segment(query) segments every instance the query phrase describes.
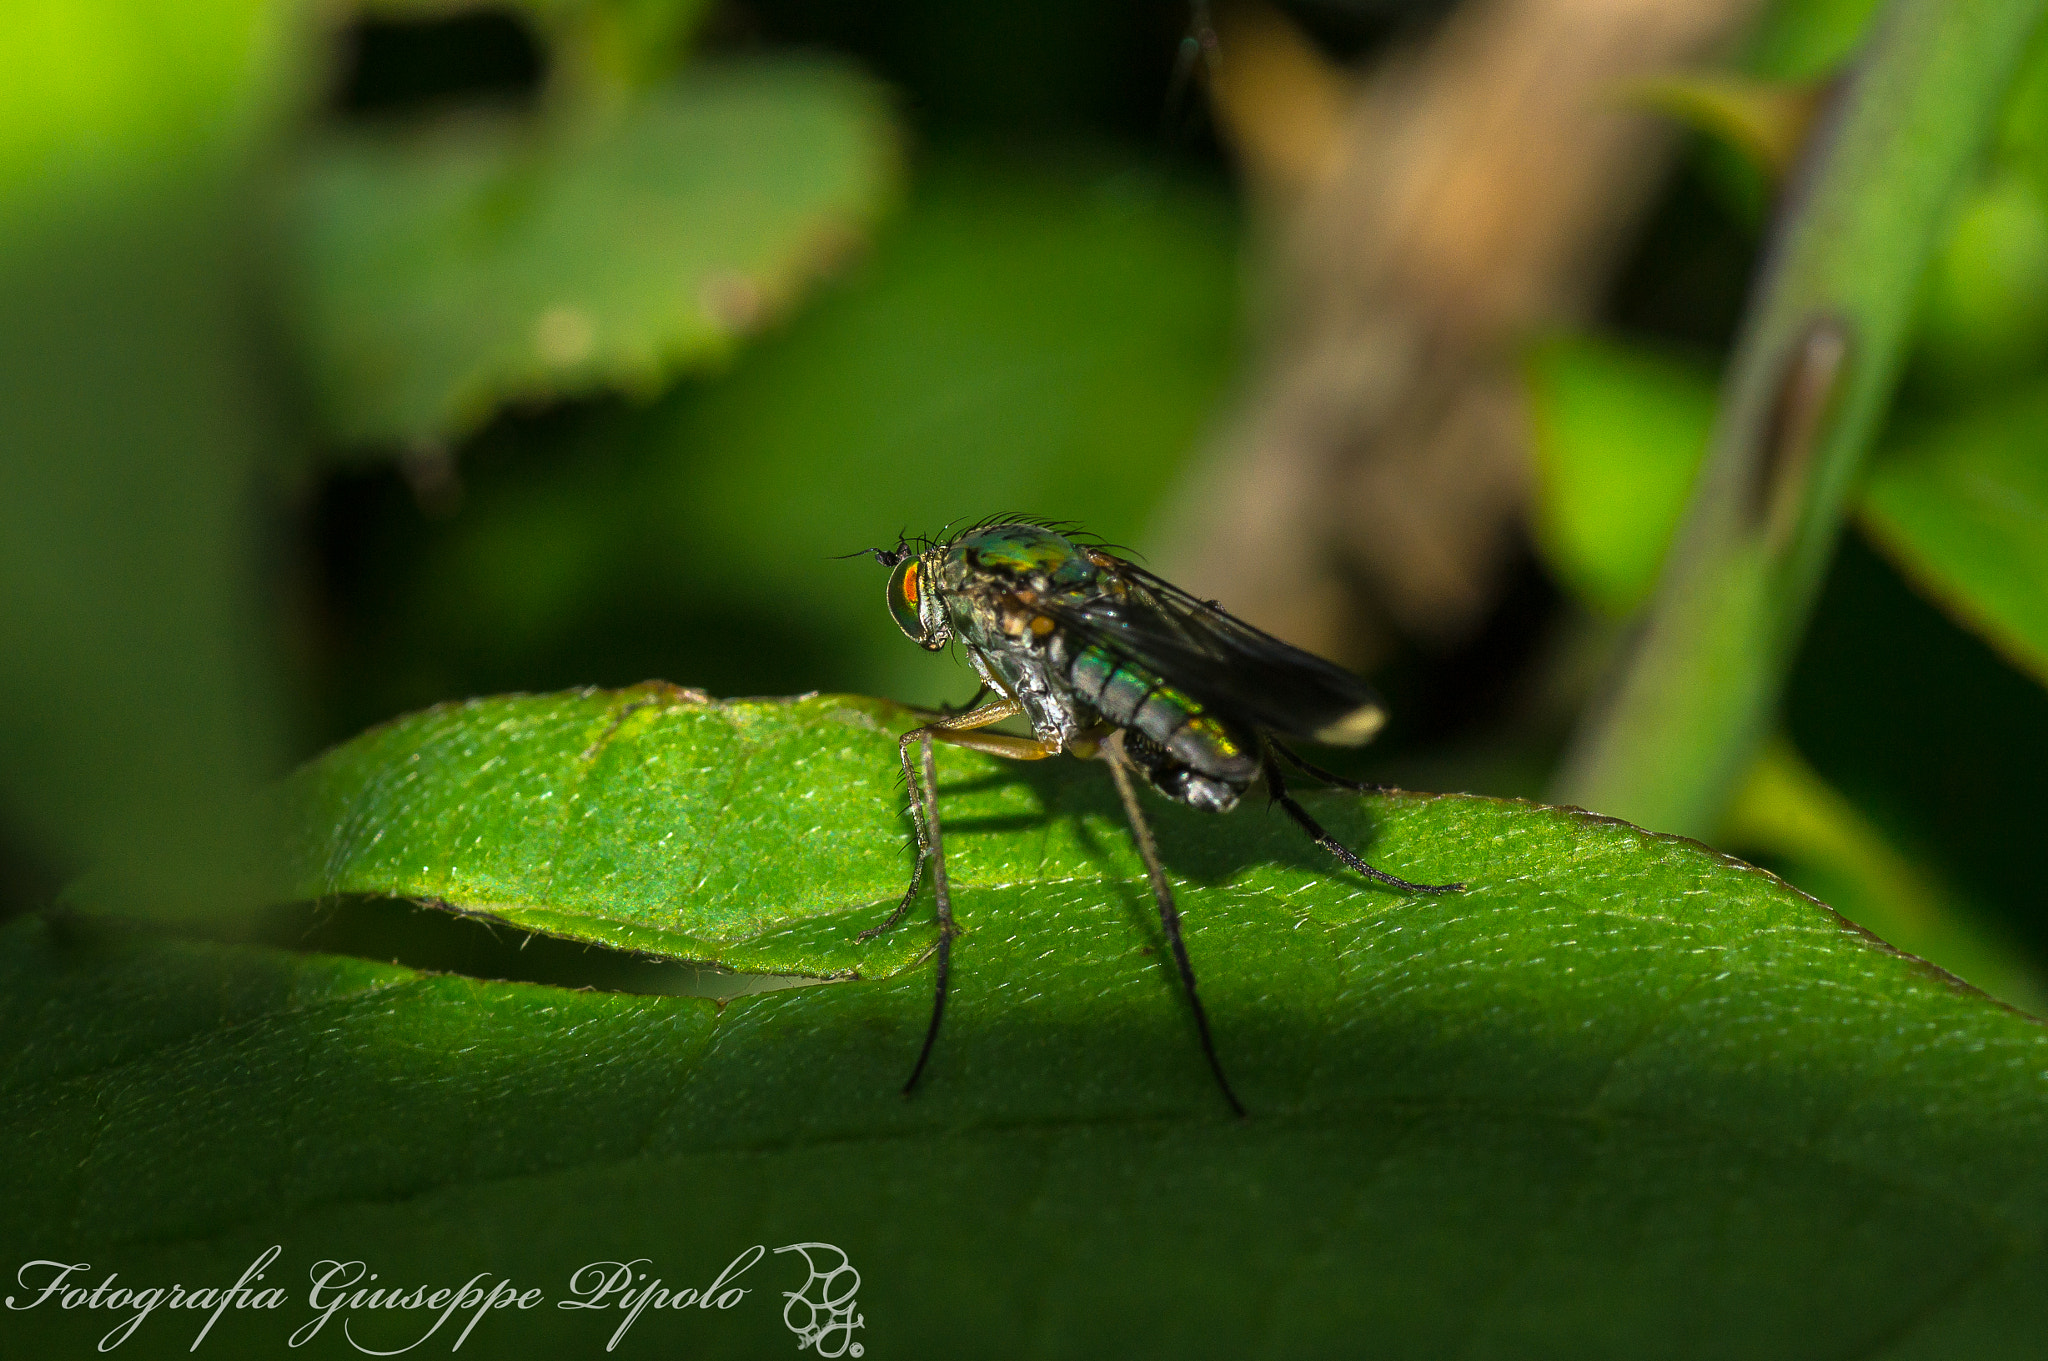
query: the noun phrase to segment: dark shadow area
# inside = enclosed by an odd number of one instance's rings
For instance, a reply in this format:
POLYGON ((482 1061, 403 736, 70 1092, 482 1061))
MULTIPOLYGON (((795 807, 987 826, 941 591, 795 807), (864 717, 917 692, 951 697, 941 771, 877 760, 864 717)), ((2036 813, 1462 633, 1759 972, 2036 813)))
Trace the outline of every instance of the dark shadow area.
POLYGON ((647 463, 662 454, 632 438, 607 438, 609 431, 644 418, 616 399, 603 398, 495 420, 461 456, 458 516, 425 505, 402 469, 386 462, 330 474, 309 516, 316 592, 312 641, 320 660, 316 729, 307 735, 306 754, 405 712, 466 695, 630 685, 657 676, 723 696, 803 693, 819 687, 820 658, 852 654, 876 620, 827 617, 769 589, 689 579, 688 560, 636 506, 647 463), (577 480, 564 491, 562 443, 576 444, 577 480))
MULTIPOLYGON (((1190 23, 1191 7, 1183 0, 1145 0, 1133 5, 1104 5, 1088 0, 1053 0, 1037 5, 964 5, 935 0, 885 6, 836 4, 826 0, 754 0, 737 6, 728 32, 774 47, 820 47, 850 54, 902 92, 904 110, 921 129, 978 130, 1012 136, 1091 134, 1156 144, 1167 114, 1176 53, 1190 23)), ((1204 117, 1188 117, 1183 153, 1211 163, 1219 158, 1204 117)))
POLYGON ((1652 338, 1708 356, 1725 356, 1735 339, 1762 241, 1758 229, 1740 219, 1725 195, 1707 181, 1703 147, 1696 139, 1694 148, 1669 179, 1617 271, 1601 314, 1601 321, 1632 336, 1652 338))
POLYGON ((1325 750, 1309 759, 1349 778, 1370 779, 1364 772, 1418 750, 1457 744, 1507 723, 1566 602, 1525 539, 1519 545, 1505 572, 1501 591, 1473 634, 1461 644, 1442 652, 1407 651, 1373 678, 1390 714, 1388 728, 1365 749, 1325 750))
POLYGON ((4 819, 0 819, 0 925, 25 912, 45 908, 56 900, 65 879, 59 868, 35 849, 19 827, 4 819))
POLYGON ((334 107, 345 116, 381 118, 414 115, 436 106, 466 103, 529 104, 537 95, 546 70, 543 51, 533 32, 513 10, 482 10, 414 21, 360 20, 341 43, 343 62, 334 93, 334 107))
MULTIPOLYGON (((1270 803, 1263 781, 1254 784, 1230 814, 1205 813, 1171 802, 1140 782, 1139 798, 1169 876, 1204 886, 1223 885, 1258 865, 1277 865, 1310 873, 1346 876, 1363 886, 1386 889, 1351 873, 1306 835, 1279 807, 1270 803)), ((1016 829, 1026 820, 1018 816, 946 819, 946 797, 1012 782, 1030 786, 1043 813, 1027 821, 1065 820, 1076 826, 1077 838, 1092 856, 1108 857, 1109 847, 1094 845, 1086 818, 1100 819, 1124 838, 1132 836, 1109 771, 1097 762, 1059 756, 1044 761, 1015 763, 1015 774, 940 784, 940 814, 948 834, 1016 829)), ((1311 777, 1295 774, 1289 776, 1289 792, 1298 798, 1322 787, 1311 777)), ((1369 840, 1350 848, 1372 864, 1369 840)), ((1156 927, 1149 893, 1140 881, 1138 890, 1156 927)), ((905 839, 911 834, 907 812, 904 817, 905 839)), ((1344 828, 1328 827, 1342 841, 1344 828)))
POLYGON ((1914 591, 1858 534, 1845 535, 1789 682, 1784 711, 1794 742, 1820 772, 1911 853, 1927 853, 1966 898, 1991 910, 2029 949, 2037 965, 2048 967, 2048 911, 2044 911, 2039 862, 2040 810, 2048 801, 2048 694, 1914 591))
POLYGON ((297 904, 267 909, 253 922, 213 938, 304 952, 351 956, 429 972, 456 974, 488 981, 531 983, 579 990, 724 999, 820 981, 751 974, 657 958, 640 952, 534 934, 481 915, 461 912, 443 905, 377 898, 343 897, 316 904, 297 904))

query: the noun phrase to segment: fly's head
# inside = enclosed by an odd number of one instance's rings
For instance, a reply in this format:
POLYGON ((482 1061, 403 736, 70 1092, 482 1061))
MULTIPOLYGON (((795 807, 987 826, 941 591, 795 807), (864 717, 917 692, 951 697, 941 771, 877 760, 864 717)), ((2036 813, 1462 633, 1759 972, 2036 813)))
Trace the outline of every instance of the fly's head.
POLYGON ((943 549, 930 549, 921 553, 901 540, 895 548, 868 550, 881 565, 892 568, 886 591, 891 615, 905 634, 927 650, 940 651, 951 641, 953 630, 937 570, 943 549))
POLYGON ((877 561, 893 569, 886 596, 893 616, 905 635, 930 650, 940 650, 957 636, 976 653, 1002 652, 1023 658, 1043 652, 1058 628, 1044 606, 1049 599, 1079 599, 1102 589, 1106 558, 1045 522, 997 520, 978 524, 942 542, 900 540, 895 548, 867 550, 877 561))

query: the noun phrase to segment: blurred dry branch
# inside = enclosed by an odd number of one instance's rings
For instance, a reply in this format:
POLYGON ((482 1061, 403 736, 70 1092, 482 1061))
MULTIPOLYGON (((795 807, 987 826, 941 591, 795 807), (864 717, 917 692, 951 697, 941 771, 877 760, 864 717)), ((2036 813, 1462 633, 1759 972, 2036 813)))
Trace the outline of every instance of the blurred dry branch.
POLYGON ((1359 666, 1371 666, 1399 633, 1438 647, 1456 642, 1480 621, 1515 545, 1526 494, 1527 462, 1515 347, 1534 330, 1576 320, 1589 312, 1669 159, 1669 129, 1618 96, 1629 83, 1703 61, 1727 45, 1750 16, 1755 0, 1469 0, 1427 41, 1356 82, 1334 68, 1274 9, 1238 4, 1218 13, 1221 57, 1213 87, 1219 125, 1271 210, 1269 349, 1243 400, 1166 526, 1166 569, 1288 639, 1359 666))

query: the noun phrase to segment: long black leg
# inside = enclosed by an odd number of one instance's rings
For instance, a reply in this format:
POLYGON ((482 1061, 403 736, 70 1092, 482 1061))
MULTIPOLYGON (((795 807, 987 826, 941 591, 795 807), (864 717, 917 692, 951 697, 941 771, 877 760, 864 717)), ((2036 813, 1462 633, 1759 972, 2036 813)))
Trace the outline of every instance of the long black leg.
POLYGON ((1177 965, 1196 1022, 1200 1043, 1219 1089, 1235 1114, 1242 1118, 1247 1113, 1227 1079, 1215 1049, 1206 1015, 1199 999, 1195 977, 1183 939, 1179 914, 1166 878, 1149 825, 1143 815, 1128 772, 1120 731, 1103 744, 1102 753, 1111 773, 1146 868, 1164 932, 1177 965))
POLYGON ((907 1097, 919 1080, 932 1052, 941 1026, 948 988, 951 941, 955 933, 944 861, 943 842, 937 804, 932 735, 929 730, 923 730, 921 759, 926 806, 925 825, 928 829, 928 853, 932 864, 939 935, 937 944, 935 993, 932 1015, 926 1036, 913 1069, 902 1090, 907 1097))
POLYGON ((1356 781, 1336 774, 1313 764, 1280 743, 1269 739, 1268 746, 1305 774, 1334 786, 1360 793, 1386 793, 1389 786, 1373 783, 1356 781))
POLYGON ((1273 797, 1316 842, 1351 869, 1387 886, 1423 893, 1443 893, 1463 890, 1464 884, 1425 885, 1404 880, 1373 867, 1335 839, 1288 795, 1277 764, 1269 756, 1264 763, 1264 774, 1273 797))

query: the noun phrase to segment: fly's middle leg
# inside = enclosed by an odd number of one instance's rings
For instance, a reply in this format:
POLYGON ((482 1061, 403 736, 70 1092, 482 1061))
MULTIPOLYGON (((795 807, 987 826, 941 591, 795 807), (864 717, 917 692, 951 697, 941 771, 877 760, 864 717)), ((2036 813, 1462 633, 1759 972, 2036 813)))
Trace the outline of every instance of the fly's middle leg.
POLYGON ((1099 753, 1110 771, 1144 864, 1166 938, 1193 1013, 1201 1046, 1222 1095, 1236 1115, 1243 1117, 1247 1113, 1231 1087, 1214 1046, 1208 1020, 1198 994, 1195 976, 1183 937, 1180 916, 1148 822, 1144 817, 1131 776, 1131 762, 1124 749, 1124 733, 1112 731, 1101 744, 1099 753))

